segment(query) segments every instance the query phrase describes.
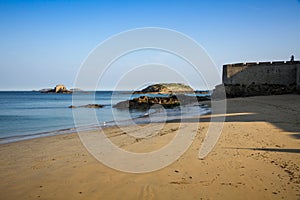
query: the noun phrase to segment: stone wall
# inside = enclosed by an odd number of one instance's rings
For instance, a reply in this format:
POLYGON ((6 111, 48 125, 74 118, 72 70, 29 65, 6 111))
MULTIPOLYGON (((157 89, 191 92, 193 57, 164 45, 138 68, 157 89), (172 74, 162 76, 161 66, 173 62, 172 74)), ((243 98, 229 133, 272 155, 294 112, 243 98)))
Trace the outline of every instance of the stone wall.
POLYGON ((300 67, 298 64, 297 66, 297 84, 296 82, 297 86, 297 92, 300 93, 300 67))
POLYGON ((288 61, 287 62, 281 61, 279 62, 240 63, 225 65, 223 67, 223 83, 225 86, 226 93, 228 97, 243 96, 265 95, 278 94, 292 93, 297 91, 300 92, 300 61, 296 61, 292 62, 288 61))

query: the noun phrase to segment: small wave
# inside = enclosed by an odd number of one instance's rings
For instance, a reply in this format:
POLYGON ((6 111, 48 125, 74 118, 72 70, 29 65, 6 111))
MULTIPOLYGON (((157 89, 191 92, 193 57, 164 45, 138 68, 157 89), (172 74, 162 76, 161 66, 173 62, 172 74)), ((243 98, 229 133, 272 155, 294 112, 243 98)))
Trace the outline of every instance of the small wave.
POLYGON ((76 128, 65 128, 67 129, 63 129, 52 131, 43 132, 39 133, 29 134, 24 135, 10 136, 0 138, 0 144, 4 144, 14 142, 31 139, 43 137, 62 134, 72 133, 76 132, 76 128))

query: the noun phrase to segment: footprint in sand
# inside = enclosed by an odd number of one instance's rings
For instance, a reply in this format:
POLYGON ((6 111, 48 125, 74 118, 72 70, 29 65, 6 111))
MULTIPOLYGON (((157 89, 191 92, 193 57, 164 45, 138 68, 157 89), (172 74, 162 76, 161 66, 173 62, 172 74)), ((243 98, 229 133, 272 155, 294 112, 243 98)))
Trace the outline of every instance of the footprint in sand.
POLYGON ((154 199, 154 195, 155 197, 153 189, 150 185, 145 185, 141 190, 139 195, 139 199, 145 199, 147 200, 154 199))

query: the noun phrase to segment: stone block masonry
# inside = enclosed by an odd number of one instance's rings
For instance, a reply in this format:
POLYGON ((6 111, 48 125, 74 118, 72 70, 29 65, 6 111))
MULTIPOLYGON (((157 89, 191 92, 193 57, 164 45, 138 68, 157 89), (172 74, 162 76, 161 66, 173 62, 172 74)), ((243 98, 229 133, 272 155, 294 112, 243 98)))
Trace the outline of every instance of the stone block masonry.
POLYGON ((300 93, 300 61, 278 61, 274 62, 262 62, 240 63, 223 65, 223 84, 224 84, 227 97, 250 96, 265 95, 282 94, 293 93, 297 92, 300 93))
POLYGON ((297 91, 300 95, 300 66, 298 63, 297 68, 297 84, 296 82, 297 86, 297 91))

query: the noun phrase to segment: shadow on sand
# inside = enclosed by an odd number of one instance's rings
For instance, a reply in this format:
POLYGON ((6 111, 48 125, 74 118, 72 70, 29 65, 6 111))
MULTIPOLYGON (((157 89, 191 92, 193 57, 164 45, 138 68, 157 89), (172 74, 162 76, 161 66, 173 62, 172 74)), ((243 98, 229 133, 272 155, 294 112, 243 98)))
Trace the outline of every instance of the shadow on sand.
POLYGON ((289 153, 300 153, 300 149, 295 149, 279 148, 225 148, 228 149, 232 149, 247 150, 262 151, 274 152, 289 153))
MULTIPOLYGON (((300 139, 300 95, 279 95, 277 96, 263 96, 242 98, 230 99, 227 100, 227 111, 225 115, 225 123, 228 122, 266 122, 270 123, 284 132, 288 132, 290 137, 296 139, 300 139)), ((168 123, 176 122, 197 123, 214 121, 217 122, 221 122, 224 118, 222 117, 210 115, 205 115, 198 118, 191 118, 179 120, 172 120, 168 123)), ((276 148, 229 148, 232 149, 240 149, 258 151, 263 151, 283 153, 300 153, 300 149, 276 148)))

